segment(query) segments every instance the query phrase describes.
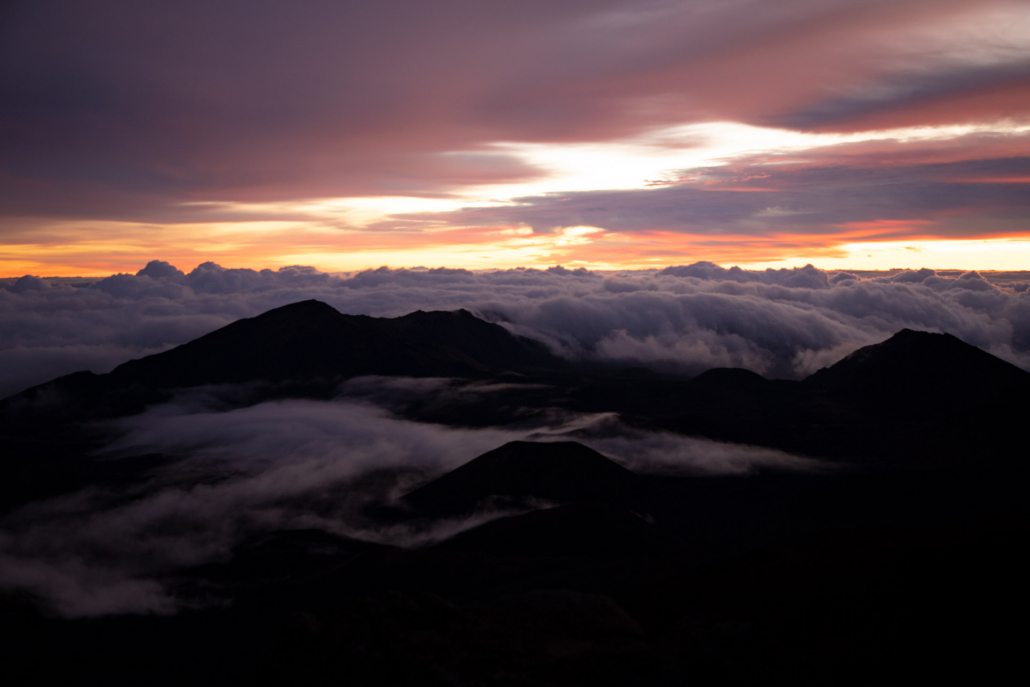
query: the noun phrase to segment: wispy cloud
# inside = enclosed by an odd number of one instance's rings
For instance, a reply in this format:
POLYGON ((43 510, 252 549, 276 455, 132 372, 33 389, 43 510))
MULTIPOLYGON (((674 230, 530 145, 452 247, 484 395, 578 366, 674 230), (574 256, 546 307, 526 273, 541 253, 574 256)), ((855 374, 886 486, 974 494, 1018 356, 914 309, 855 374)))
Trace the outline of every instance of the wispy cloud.
MULTIPOLYGON (((564 416, 532 427, 459 429, 404 420, 375 405, 343 399, 332 402, 285 401, 220 411, 217 390, 198 390, 144 413, 112 423, 123 434, 96 458, 127 461, 138 455, 163 455, 166 459, 140 482, 115 489, 101 483, 80 492, 24 506, 0 521, 0 587, 29 590, 66 617, 121 613, 171 613, 194 601, 181 599, 169 590, 168 580, 182 570, 226 561, 235 547, 255 536, 277 530, 316 529, 373 543, 422 547, 514 511, 485 506, 468 517, 386 524, 366 515, 366 506, 394 503, 397 497, 434 476, 514 439, 550 440, 575 438, 640 471, 686 474, 734 474, 766 466, 810 470, 812 462, 775 451, 626 428, 615 416, 564 416)), ((418 380, 396 380, 391 389, 401 395, 430 393, 444 381, 428 386, 418 380)), ((490 394, 491 389, 453 387, 453 393, 490 394)), ((383 405, 391 405, 382 393, 376 399, 383 405)))
MULTIPOLYGON (((0 257, 7 273, 47 266, 97 270, 157 252, 176 259, 216 253, 234 264, 283 264, 296 255, 326 267, 339 264, 339 253, 365 253, 369 264, 416 265, 418 251, 438 256, 435 265, 513 265, 551 258, 590 259, 548 241, 554 227, 591 226, 610 232, 683 231, 751 237, 786 229, 767 208, 791 208, 801 190, 784 188, 762 208, 760 200, 646 186, 669 181, 676 169, 710 167, 720 155, 777 152, 790 137, 836 134, 876 141, 887 131, 900 131, 906 145, 881 150, 879 164, 889 167, 906 156, 917 133, 935 127, 941 139, 962 138, 961 127, 982 127, 1002 135, 1027 123, 1030 56, 1024 38, 1030 15, 1024 2, 820 0, 705 2, 495 2, 471 11, 465 2, 436 2, 432 11, 406 0, 356 8, 317 0, 286 10, 225 0, 155 8, 112 0, 85 9, 76 3, 19 6, 6 15, 0 54, 4 129, 0 136, 0 257), (547 206, 563 194, 636 189, 635 197, 607 193, 559 211, 547 206), (395 215, 438 209, 447 202, 473 210, 419 221, 395 215), (499 231, 534 226, 536 244, 505 238, 499 231)), ((923 233, 948 236, 1011 232, 1026 211, 1022 202, 1007 216, 998 207, 1014 197, 979 185, 942 196, 914 169, 911 183, 882 206, 817 185, 822 202, 802 233, 831 236, 834 221, 883 220, 926 214, 931 221, 953 204, 967 214, 923 233)), ((991 158, 991 142, 967 139, 970 160, 991 158)), ((867 171, 857 189, 874 184, 867 171)))

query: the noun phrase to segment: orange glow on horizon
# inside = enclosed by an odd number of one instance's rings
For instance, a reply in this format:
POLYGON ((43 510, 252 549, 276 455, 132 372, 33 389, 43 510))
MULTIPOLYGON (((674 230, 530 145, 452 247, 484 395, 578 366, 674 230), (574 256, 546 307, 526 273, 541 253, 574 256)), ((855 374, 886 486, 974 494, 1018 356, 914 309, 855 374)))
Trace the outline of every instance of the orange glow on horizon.
MULTIPOLYGON (((564 264, 600 269, 650 268, 701 261, 744 266, 832 265, 841 269, 871 269, 871 263, 892 262, 889 267, 938 265, 943 268, 996 269, 1012 264, 1030 237, 1030 228, 1006 211, 1009 200, 927 210, 927 219, 891 218, 817 226, 798 222, 791 231, 789 216, 806 210, 773 197, 762 210, 763 196, 778 191, 774 170, 780 167, 877 166, 899 160, 907 164, 948 159, 995 159, 1030 149, 1030 122, 1001 120, 976 124, 914 127, 852 133, 801 132, 720 121, 661 127, 626 139, 585 143, 494 143, 490 148, 548 173, 528 181, 468 185, 445 197, 395 196, 314 197, 295 201, 184 202, 179 209, 207 221, 157 223, 8 218, 0 251, 0 275, 95 276, 137 271, 151 259, 165 260, 186 270, 209 260, 227 267, 273 268, 301 264, 332 272, 391 266, 442 266, 483 269, 564 264), (711 233, 684 233, 663 227, 631 232, 604 228, 607 215, 622 224, 619 207, 542 214, 539 223, 562 221, 596 222, 599 226, 564 226, 551 232, 535 231, 511 218, 535 218, 529 198, 568 199, 560 194, 600 190, 635 190, 679 184, 691 186, 730 207, 739 193, 752 215, 725 228, 711 227, 711 233), (968 259, 953 247, 969 246, 968 259)), ((1030 182, 1022 171, 1005 168, 978 176, 955 172, 954 183, 1017 185, 1030 182)), ((904 216, 908 208, 881 210, 904 216)))
POLYGON ((800 266, 809 263, 828 269, 920 268, 998 270, 1023 269, 1030 264, 1030 234, 947 239, 931 235, 927 220, 881 220, 838 225, 832 234, 705 235, 655 231, 626 234, 589 226, 571 227, 551 233, 536 233, 518 226, 399 229, 395 231, 350 231, 311 223, 261 222, 168 226, 175 240, 160 240, 166 232, 132 223, 90 223, 89 240, 79 239, 76 224, 52 227, 48 242, 0 246, 0 276, 9 278, 29 274, 57 277, 99 277, 121 272, 134 273, 152 259, 165 260, 185 271, 209 260, 228 268, 276 269, 288 265, 310 265, 327 272, 347 272, 380 267, 449 267, 473 269, 500 269, 520 266, 542 268, 557 264, 603 270, 659 268, 702 261, 752 268, 800 266))

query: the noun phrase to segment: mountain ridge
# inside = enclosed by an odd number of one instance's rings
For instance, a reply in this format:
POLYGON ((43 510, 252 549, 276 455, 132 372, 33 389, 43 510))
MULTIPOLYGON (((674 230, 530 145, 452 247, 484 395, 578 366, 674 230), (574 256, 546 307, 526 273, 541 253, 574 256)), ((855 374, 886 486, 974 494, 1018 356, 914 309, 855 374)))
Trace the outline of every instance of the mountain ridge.
POLYGON ((574 441, 535 442, 527 441, 512 441, 482 455, 405 495, 402 501, 419 511, 435 514, 455 514, 472 511, 475 507, 492 497, 517 501, 532 499, 565 503, 577 501, 605 501, 622 498, 635 487, 636 475, 598 452, 574 441))
POLYGON ((523 369, 554 364, 553 358, 543 345, 511 334, 498 325, 479 319, 466 310, 417 312, 398 318, 376 318, 364 315, 346 315, 320 301, 309 300, 276 308, 255 317, 240 320, 171 350, 122 364, 109 373, 113 380, 153 384, 176 388, 213 383, 236 383, 261 379, 269 381, 292 379, 347 377, 370 374, 420 376, 478 376, 510 368, 523 369))
MULTIPOLYGON (((7 522, 29 522, 50 543, 57 526, 82 517, 105 554, 127 536, 97 537, 97 523, 143 494, 176 493, 203 506, 196 518, 173 514, 145 522, 143 539, 179 537, 191 548, 212 539, 206 528, 240 527, 219 558, 185 569, 178 563, 153 575, 185 612, 64 622, 43 611, 28 617, 24 597, 0 596, 10 651, 63 673, 100 665, 126 669, 134 685, 152 677, 157 664, 178 683, 210 680, 214 665, 236 684, 243 666, 257 683, 274 677, 330 685, 357 674, 378 685, 397 662, 408 662, 412 685, 426 677, 472 675, 464 684, 486 684, 527 665, 526 685, 543 674, 587 676, 575 684, 642 683, 641 657, 660 662, 645 684, 665 685, 673 675, 725 685, 733 667, 774 669, 793 661, 772 684, 822 683, 811 669, 827 652, 823 638, 852 652, 833 662, 849 682, 869 658, 912 651, 913 636, 958 655, 968 650, 970 629, 1002 628, 1022 594, 1026 572, 1020 553, 1030 520, 1022 446, 1030 375, 947 335, 902 331, 801 381, 772 380, 742 369, 713 369, 692 379, 573 365, 465 311, 414 313, 393 320, 345 315, 320 302, 306 302, 233 324, 172 351, 124 364, 109 375, 78 372, 35 389, 36 409, 0 417, 0 515, 36 499, 70 494, 110 496, 58 520, 55 506, 74 508, 75 497, 21 510, 7 522), (251 500, 233 477, 222 492, 210 487, 212 472, 185 470, 190 499, 154 476, 184 463, 181 455, 104 456, 106 417, 48 414, 48 407, 127 415, 173 395, 146 385, 256 379, 281 397, 340 399, 338 376, 363 372, 495 376, 497 383, 418 384, 420 399, 408 407, 390 396, 380 407, 396 418, 453 428, 448 446, 457 448, 462 428, 501 427, 526 433, 600 412, 616 419, 570 436, 642 442, 626 453, 641 470, 636 474, 580 442, 508 442, 395 499, 426 471, 420 455, 413 470, 384 470, 333 486, 318 462, 303 504, 278 497, 267 503, 305 517, 250 517, 251 500), (683 473, 647 461, 676 443, 645 444, 666 430, 839 462, 822 470, 757 469, 738 474, 683 473), (219 498, 241 502, 238 521, 216 506, 219 498), (311 522, 334 531, 276 528, 311 522), (197 668, 181 679, 175 668, 197 668), (555 654, 576 659, 556 665, 555 654)), ((912 660, 917 683, 932 660, 912 660)), ((690 451, 722 450, 687 438, 690 451)), ((239 403, 257 403, 276 396, 255 394, 239 403)), ((1009 654, 1018 655, 1020 637, 1015 633, 1009 654)), ((150 565, 150 546, 137 555, 150 565)))
POLYGON ((815 387, 830 386, 859 388, 885 382, 889 378, 936 387, 961 384, 965 390, 977 384, 991 383, 1006 386, 1030 383, 1030 373, 950 334, 910 330, 906 327, 881 343, 860 348, 834 364, 819 370, 803 380, 804 384, 815 387))
MULTIPOLYGON (((53 384, 73 392, 109 383, 177 389, 208 384, 343 378, 364 375, 406 376, 481 377, 507 372, 569 371, 575 364, 552 354, 543 343, 514 334, 463 309, 451 311, 416 311, 393 319, 343 314, 321 301, 311 299, 275 308, 252 318, 244 318, 167 351, 122 363, 105 375, 83 371, 62 376, 9 397, 32 395, 53 384)), ((1030 382, 1029 373, 951 335, 902 329, 884 342, 863 347, 798 382, 809 390, 824 391, 833 387, 866 390, 874 386, 903 379, 935 387, 958 380, 965 392, 986 382, 1020 388, 1030 382)), ((696 391, 719 394, 764 391, 791 381, 771 380, 744 368, 711 368, 689 381, 696 391)))
POLYGON ((542 343, 510 333, 502 326, 480 319, 467 310, 447 311, 417 311, 398 318, 379 318, 363 315, 347 315, 318 300, 309 300, 278 307, 251 318, 243 318, 173 349, 122 363, 105 375, 82 371, 59 377, 0 400, 3 406, 39 408, 55 405, 61 398, 106 397, 105 403, 115 402, 115 413, 168 397, 167 391, 214 384, 236 384, 252 382, 316 382, 331 386, 333 382, 364 375, 474 378, 494 376, 509 372, 522 374, 565 367, 570 363, 554 356, 542 343), (116 402, 115 397, 131 395, 130 391, 143 393, 139 401, 116 402))
POLYGON ((886 341, 862 348, 800 381, 769 379, 744 369, 714 368, 693 378, 621 373, 619 365, 583 364, 556 357, 540 342, 515 335, 499 325, 481 320, 469 311, 417 311, 394 319, 342 314, 323 302, 310 300, 276 308, 253 318, 243 319, 169 351, 126 362, 105 376, 79 371, 0 401, 3 432, 13 440, 53 430, 47 428, 134 414, 171 399, 180 390, 196 386, 261 382, 232 403, 251 404, 286 398, 332 399, 340 395, 340 381, 364 375, 517 380, 493 389, 490 404, 474 394, 439 396, 389 407, 407 419, 441 424, 488 427, 520 422, 531 416, 542 417, 551 409, 576 413, 617 413, 624 421, 656 429, 734 443, 769 447, 812 458, 887 464, 902 455, 928 465, 943 455, 950 460, 997 460, 1011 455, 1012 429, 1030 399, 1030 374, 951 335, 903 329, 886 341))

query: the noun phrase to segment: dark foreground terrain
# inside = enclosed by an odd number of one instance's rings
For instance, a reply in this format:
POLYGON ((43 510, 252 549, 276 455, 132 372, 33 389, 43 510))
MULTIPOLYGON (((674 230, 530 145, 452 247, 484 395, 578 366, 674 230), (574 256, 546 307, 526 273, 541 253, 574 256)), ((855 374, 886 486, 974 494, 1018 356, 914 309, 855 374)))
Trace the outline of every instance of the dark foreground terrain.
POLYGON ((155 580, 177 600, 175 612, 64 618, 47 598, 9 585, 2 599, 4 670, 22 684, 89 679, 115 684, 211 683, 473 685, 908 685, 946 678, 991 683, 1021 667, 1028 605, 1026 548, 1030 531, 1025 427, 1030 401, 1030 375, 948 335, 902 331, 884 343, 865 348, 802 381, 768 380, 744 370, 713 370, 691 379, 651 372, 575 365, 468 313, 417 313, 393 320, 346 316, 312 300, 244 320, 168 352, 125 364, 108 375, 74 374, 2 401, 2 505, 7 529, 17 528, 40 500, 101 487, 130 494, 173 458, 157 454, 102 461, 95 451, 112 440, 111 418, 133 415, 200 385, 236 385, 227 409, 287 398, 334 399, 344 380, 365 376, 466 379, 493 385, 491 397, 428 393, 391 400, 389 410, 404 418, 454 427, 540 426, 548 413, 616 413, 625 426, 772 448, 808 459, 804 469, 768 466, 733 475, 631 470, 583 444, 574 430, 548 441, 509 442, 449 472, 408 484, 401 469, 379 471, 351 484, 351 490, 370 489, 358 515, 365 532, 401 528, 420 533, 448 522, 467 522, 458 534, 402 547, 310 528, 249 532, 225 556, 161 571, 155 580))

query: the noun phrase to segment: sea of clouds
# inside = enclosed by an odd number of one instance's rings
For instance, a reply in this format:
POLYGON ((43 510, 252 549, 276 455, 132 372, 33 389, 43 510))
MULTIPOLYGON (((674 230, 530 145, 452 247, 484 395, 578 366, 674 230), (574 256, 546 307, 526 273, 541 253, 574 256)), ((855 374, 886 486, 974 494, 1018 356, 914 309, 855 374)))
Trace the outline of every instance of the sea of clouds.
POLYGON ((396 316, 417 310, 466 308, 517 333, 544 341, 562 356, 621 361, 694 374, 716 366, 745 367, 770 377, 801 378, 860 347, 883 340, 904 327, 949 333, 1030 370, 1030 293, 1027 282, 970 272, 947 277, 926 269, 864 279, 845 272, 827 272, 811 266, 786 270, 748 271, 703 262, 656 271, 602 273, 562 267, 475 272, 459 269, 378 269, 349 274, 328 274, 309 267, 287 267, 276 270, 227 269, 206 262, 187 274, 166 263, 153 261, 136 274, 119 274, 84 285, 29 276, 7 281, 0 290, 0 397, 81 369, 105 373, 121 362, 171 348, 232 322, 288 303, 315 298, 351 315, 396 316))

